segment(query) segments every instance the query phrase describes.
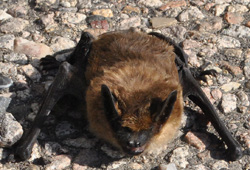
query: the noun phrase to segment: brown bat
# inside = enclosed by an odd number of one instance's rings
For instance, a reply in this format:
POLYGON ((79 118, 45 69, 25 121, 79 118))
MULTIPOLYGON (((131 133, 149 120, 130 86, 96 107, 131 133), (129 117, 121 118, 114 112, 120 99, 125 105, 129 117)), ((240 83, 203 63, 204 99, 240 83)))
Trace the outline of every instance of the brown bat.
MULTIPOLYGON (((82 34, 81 39, 72 53, 66 61, 60 64, 59 70, 43 101, 42 105, 32 127, 27 135, 23 139, 19 145, 16 152, 22 159, 26 159, 30 156, 32 149, 34 143, 46 118, 54 106, 61 97, 67 94, 71 94, 86 102, 87 118, 90 129, 96 136, 110 143, 124 152, 130 155, 136 155, 157 149, 163 149, 166 145, 174 136, 179 127, 183 111, 183 98, 188 97, 196 104, 197 104, 208 117, 219 134, 227 146, 228 160, 238 160, 242 155, 242 151, 240 146, 230 133, 222 122, 213 106, 207 98, 192 75, 187 64, 187 56, 180 47, 171 40, 158 33, 145 34, 129 30, 128 31, 112 32, 101 35, 98 39, 94 40, 90 34, 85 32, 82 34)), ((42 60, 43 66, 48 69, 59 66, 53 57, 49 56, 42 60)))

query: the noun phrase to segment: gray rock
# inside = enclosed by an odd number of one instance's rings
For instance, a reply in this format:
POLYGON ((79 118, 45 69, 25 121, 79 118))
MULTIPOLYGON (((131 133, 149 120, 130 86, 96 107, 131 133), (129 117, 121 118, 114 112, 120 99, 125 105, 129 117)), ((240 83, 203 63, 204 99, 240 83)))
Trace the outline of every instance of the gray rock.
POLYGON ((57 36, 55 37, 51 40, 52 45, 51 46, 51 47, 55 53, 56 52, 63 50, 68 49, 75 47, 75 42, 67 38, 57 36))
POLYGON ((173 25, 175 25, 177 22, 177 20, 173 18, 156 17, 155 17, 151 19, 152 27, 154 28, 158 28, 167 27, 173 25))
POLYGON ((14 35, 2 35, 4 36, 0 36, 0 48, 6 48, 12 50, 13 50, 14 45, 14 41, 15 37, 14 35))
POLYGON ((50 156, 55 155, 60 151, 62 147, 59 143, 53 142, 47 142, 46 144, 45 142, 44 149, 46 151, 44 151, 46 155, 50 156))
POLYGON ((170 37, 177 38, 179 41, 179 39, 183 40, 186 38, 184 38, 187 31, 188 30, 184 27, 180 26, 173 26, 171 27, 162 29, 162 33, 167 36, 170 37))
POLYGON ((5 112, 7 113, 0 113, 0 147, 9 147, 16 143, 21 137, 23 133, 23 130, 21 125, 15 119, 11 113, 5 112))
POLYGON ((178 17, 179 21, 184 21, 182 22, 192 20, 203 19, 205 17, 201 11, 196 7, 191 6, 191 7, 181 13, 178 17))
POLYGON ((247 79, 250 79, 250 58, 247 58, 244 62, 244 66, 243 71, 244 69, 244 73, 247 79))
POLYGON ((78 24, 82 22, 86 19, 87 16, 83 14, 79 13, 72 13, 66 12, 68 13, 63 13, 61 16, 63 24, 64 23, 78 24))
POLYGON ((29 23, 29 21, 19 18, 13 18, 9 20, 4 22, 5 23, 1 24, 0 29, 1 32, 6 33, 17 33, 23 31, 23 30, 29 23))
POLYGON ((62 170, 69 166, 70 166, 71 162, 71 158, 72 159, 69 155, 58 155, 54 157, 53 156, 52 162, 49 164, 45 166, 45 170, 62 170))
POLYGON ((218 17, 213 17, 215 18, 212 18, 207 21, 202 21, 199 25, 199 31, 203 31, 216 32, 221 30, 222 28, 223 22, 222 18, 218 17))
POLYGON ((222 85, 221 88, 224 92, 227 92, 238 89, 241 85, 240 83, 236 82, 229 82, 229 83, 222 85))
POLYGON ((212 170, 219 170, 224 169, 228 169, 228 163, 226 161, 222 160, 215 162, 212 166, 212 170))
POLYGON ((248 11, 248 8, 246 6, 239 4, 233 4, 235 5, 230 5, 228 8, 228 12, 236 13, 241 12, 243 13, 248 11))
POLYGON ((235 95, 233 94, 224 94, 222 98, 222 101, 221 106, 224 113, 229 113, 236 109, 237 105, 235 104, 237 104, 237 100, 235 95))
POLYGON ((7 13, 5 12, 7 11, 1 10, 0 11, 0 20, 1 22, 8 19, 9 19, 13 17, 7 13))
POLYGON ((162 4, 163 3, 159 0, 141 0, 137 3, 142 4, 148 7, 160 7, 162 4))
POLYGON ((224 34, 230 36, 242 38, 244 37, 246 38, 250 38, 250 28, 246 27, 247 26, 243 26, 232 24, 234 25, 232 25, 227 29, 225 29, 221 32, 224 34))
POLYGON ((250 103, 249 102, 248 96, 244 91, 240 91, 236 93, 237 97, 240 99, 241 103, 241 105, 245 106, 249 106, 250 103))
POLYGON ((126 19, 122 20, 120 23, 120 29, 123 30, 128 29, 132 27, 139 27, 141 25, 141 21, 140 17, 139 17, 135 16, 137 17, 133 17, 126 19))
POLYGON ((7 54, 3 56, 4 61, 11 62, 18 64, 23 65, 28 63, 28 59, 26 55, 25 54, 21 54, 12 52, 9 54, 7 54))
POLYGON ((71 139, 67 139, 63 141, 63 144, 70 146, 76 147, 79 148, 93 148, 95 145, 97 141, 96 139, 90 139, 83 137, 79 137, 81 138, 71 139))
POLYGON ((240 41, 232 37, 228 36, 219 36, 217 40, 217 44, 219 49, 228 48, 236 48, 240 47, 241 44, 240 41))
POLYGON ((174 162, 178 167, 183 168, 185 169, 188 165, 189 164, 186 159, 186 158, 189 154, 189 147, 187 146, 183 147, 179 147, 174 150, 173 149, 173 153, 170 158, 170 162, 174 162))
POLYGON ((84 166, 86 169, 86 166, 92 166, 100 164, 100 157, 97 151, 94 150, 84 149, 82 150, 81 150, 79 154, 78 154, 73 162, 73 169, 84 169, 84 166))
POLYGON ((165 164, 161 164, 159 167, 159 170, 177 170, 176 165, 174 163, 170 163, 166 165, 165 164))
POLYGON ((223 4, 219 5, 216 5, 215 8, 215 16, 219 16, 224 12, 226 8, 229 4, 223 4))
POLYGON ((24 74, 30 78, 31 80, 35 81, 39 81, 41 77, 41 75, 39 71, 34 67, 30 64, 22 66, 20 68, 24 73, 24 74))
POLYGON ((72 135, 73 135, 78 132, 78 129, 73 126, 75 125, 68 123, 70 122, 64 121, 61 122, 57 124, 59 125, 56 126, 56 130, 55 131, 56 135, 59 139, 68 137, 72 135))
POLYGON ((6 96, 6 95, 1 94, 0 97, 0 113, 2 113, 6 112, 6 110, 8 107, 11 101, 11 98, 6 96))

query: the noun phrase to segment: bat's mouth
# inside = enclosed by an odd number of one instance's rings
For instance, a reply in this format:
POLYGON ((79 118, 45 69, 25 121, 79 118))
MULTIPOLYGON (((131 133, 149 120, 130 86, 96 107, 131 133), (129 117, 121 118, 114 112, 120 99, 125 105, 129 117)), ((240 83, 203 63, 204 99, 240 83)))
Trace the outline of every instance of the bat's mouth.
POLYGON ((123 149, 125 153, 129 154, 130 155, 138 155, 142 153, 142 151, 143 153, 146 147, 146 145, 142 145, 144 146, 136 147, 131 147, 127 146, 123 149))

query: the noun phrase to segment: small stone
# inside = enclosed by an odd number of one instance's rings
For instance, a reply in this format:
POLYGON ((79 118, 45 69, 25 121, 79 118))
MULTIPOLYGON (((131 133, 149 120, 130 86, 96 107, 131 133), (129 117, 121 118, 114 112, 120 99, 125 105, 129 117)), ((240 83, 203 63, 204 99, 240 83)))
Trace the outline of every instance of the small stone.
POLYGON ((181 13, 178 17, 179 21, 187 21, 192 20, 203 19, 205 17, 201 11, 196 7, 191 6, 191 7, 181 13))
POLYGON ((96 10, 95 10, 91 13, 94 15, 98 15, 109 18, 113 17, 113 13, 111 9, 98 9, 96 10))
POLYGON ((7 21, 2 24, 1 23, 0 30, 1 32, 6 33, 17 33, 23 31, 23 30, 29 23, 29 21, 19 18, 11 18, 11 19, 7 21))
POLYGON ((77 128, 72 124, 66 121, 63 121, 57 124, 55 132, 57 137, 60 139, 70 137, 68 136, 72 136, 79 132, 77 128))
POLYGON ((2 35, 4 36, 0 36, 0 48, 4 48, 8 49, 13 50, 14 46, 14 42, 15 36, 13 35, 2 35))
POLYGON ((223 12, 224 14, 224 12, 226 8, 229 4, 224 4, 220 5, 216 5, 215 8, 215 16, 220 16, 223 12))
POLYGON ((95 20, 97 21, 92 21, 90 24, 92 28, 97 29, 101 29, 108 30, 109 28, 109 24, 107 20, 95 20))
POLYGON ((234 4, 236 5, 232 5, 228 6, 228 7, 227 11, 233 13, 243 13, 248 11, 248 8, 246 6, 239 4, 234 4))
POLYGON ((246 24, 246 26, 250 28, 250 22, 249 20, 246 24))
POLYGON ((41 158, 41 154, 40 151, 41 151, 40 147, 37 143, 36 141, 32 149, 31 156, 28 160, 29 162, 33 162, 35 160, 39 158, 41 158))
POLYGON ((5 12, 7 11, 1 10, 0 11, 0 20, 1 22, 8 19, 9 19, 13 17, 7 13, 5 12))
POLYGON ((170 163, 166 165, 164 164, 160 164, 159 168, 157 169, 160 170, 177 170, 176 165, 174 163, 170 163))
POLYGON ((59 144, 55 142, 47 142, 46 144, 45 142, 44 148, 45 152, 44 153, 49 156, 55 155, 60 151, 62 146, 59 144))
POLYGON ((202 88, 203 91, 206 95, 209 100, 212 104, 215 102, 215 99, 212 97, 210 89, 211 88, 205 87, 202 88))
POLYGON ((167 27, 173 25, 175 25, 177 22, 177 20, 173 18, 156 17, 155 18, 154 16, 151 20, 152 26, 154 28, 158 28, 167 27))
POLYGON ((65 5, 65 7, 75 7, 77 5, 78 1, 76 0, 60 0, 60 4, 65 5))
POLYGON ((244 62, 244 68, 243 68, 245 76, 246 76, 246 78, 250 79, 250 58, 247 58, 244 62))
POLYGON ((245 106, 249 106, 250 102, 249 104, 248 95, 243 91, 238 91, 236 94, 236 95, 240 100, 242 105, 245 106))
POLYGON ((221 30, 222 28, 223 22, 222 18, 218 17, 215 17, 211 19, 208 21, 204 21, 200 23, 202 24, 199 24, 199 31, 205 31, 216 32, 221 30))
POLYGON ((112 170, 117 169, 118 170, 122 165, 126 165, 128 163, 124 161, 114 161, 116 162, 111 162, 113 163, 109 165, 105 168, 104 166, 104 168, 108 170, 112 170))
POLYGON ((169 162, 174 162, 178 167, 183 168, 185 169, 189 164, 186 159, 187 156, 191 154, 189 154, 189 150, 188 146, 184 146, 186 147, 179 147, 173 150, 173 152, 169 160, 171 161, 169 162))
POLYGON ((22 137, 23 131, 22 127, 15 119, 12 114, 7 112, 5 113, 1 112, 3 113, 0 113, 0 147, 9 147, 13 145, 22 137))
POLYGON ((250 28, 244 26, 236 25, 232 25, 227 29, 225 29, 221 32, 224 34, 230 36, 244 38, 250 38, 250 28))
POLYGON ((241 58, 242 54, 242 50, 240 49, 226 49, 225 51, 225 55, 230 57, 234 57, 241 58))
POLYGON ((215 3, 218 4, 230 3, 232 0, 214 0, 215 3))
POLYGON ((217 101, 219 101, 222 97, 222 93, 219 89, 215 89, 211 91, 211 94, 213 98, 217 101))
POLYGON ((0 94, 0 114, 6 112, 6 110, 8 107, 11 101, 11 97, 10 99, 11 94, 7 95, 9 94, 0 94))
POLYGON ((211 142, 208 136, 209 135, 203 134, 205 133, 193 132, 188 132, 185 136, 184 138, 188 144, 189 144, 195 147, 200 151, 202 152, 203 151, 209 146, 211 142))
POLYGON ((58 155, 54 157, 53 158, 53 159, 51 163, 47 165, 46 164, 45 170, 60 170, 64 169, 69 166, 70 166, 71 162, 71 157, 67 155, 58 155))
POLYGON ((137 17, 133 17, 126 19, 122 20, 120 23, 120 29, 123 30, 128 29, 132 27, 139 27, 141 25, 141 21, 140 17, 136 16, 137 17))
POLYGON ((205 10, 209 11, 211 8, 212 7, 216 4, 214 3, 207 3, 204 8, 205 8, 205 10))
POLYGON ((43 16, 40 18, 43 24, 46 26, 54 24, 54 15, 56 14, 52 13, 48 13, 50 14, 47 14, 43 16))
POLYGON ((30 64, 22 66, 20 68, 24 73, 24 74, 34 81, 39 81, 41 77, 41 75, 37 69, 30 64))
POLYGON ((244 18, 240 15, 241 14, 228 12, 224 15, 226 16, 224 17, 227 22, 231 24, 241 24, 239 23, 243 22, 244 18))
POLYGON ((228 163, 226 161, 222 160, 221 160, 219 161, 218 161, 213 164, 212 165, 212 170, 219 170, 224 169, 228 169, 228 163))
POLYGON ((187 4, 185 0, 181 0, 177 1, 170 1, 163 5, 159 8, 160 10, 164 11, 168 9, 176 8, 181 7, 185 7, 187 4))
POLYGON ((223 110, 224 113, 229 113, 236 109, 237 100, 235 95, 233 94, 225 94, 224 96, 223 94, 221 106, 223 110))
POLYGON ((64 144, 68 146, 71 146, 79 148, 93 148, 95 145, 97 141, 95 140, 97 139, 90 139, 83 137, 79 137, 81 138, 71 139, 67 139, 63 141, 63 145, 64 144))
POLYGON ((17 17, 21 18, 26 16, 28 12, 28 10, 23 6, 19 5, 17 6, 16 6, 13 8, 8 9, 8 13, 12 15, 13 17, 17 17))
POLYGON ((218 50, 216 46, 211 44, 204 44, 206 45, 202 45, 200 49, 202 49, 198 52, 199 56, 204 57, 202 56, 207 57, 208 57, 208 58, 213 56, 213 55, 217 54, 218 50))
POLYGON ((197 57, 196 53, 190 49, 186 50, 183 51, 189 56, 189 58, 188 62, 191 66, 198 67, 201 65, 198 60, 197 57))
POLYGON ((53 50, 54 52, 58 52, 63 50, 68 49, 75 47, 75 45, 76 45, 74 41, 73 41, 68 38, 67 38, 56 36, 57 37, 53 37, 53 39, 51 41, 51 46, 50 46, 53 50))
POLYGON ((92 29, 89 28, 84 30, 86 32, 88 32, 92 35, 97 38, 98 36, 107 32, 105 29, 92 29))
POLYGON ((82 22, 86 19, 87 16, 83 14, 79 13, 67 12, 66 13, 62 13, 61 18, 62 18, 62 22, 65 23, 78 24, 82 22))
POLYGON ((250 137, 248 133, 244 133, 240 135, 240 141, 242 141, 247 149, 250 149, 250 137))
POLYGON ((205 150, 204 152, 201 152, 197 154, 198 158, 204 161, 205 161, 211 158, 211 154, 209 150, 205 150))
POLYGON ((141 0, 137 3, 142 4, 148 7, 156 7, 156 8, 161 6, 162 4, 163 3, 159 0, 141 0))
POLYGON ((182 43, 182 46, 184 50, 191 49, 196 49, 200 47, 201 47, 201 43, 197 41, 189 39, 186 40, 185 39, 182 43))
POLYGON ((41 43, 36 43, 32 41, 27 40, 22 38, 16 38, 14 42, 14 51, 18 53, 21 53, 26 54, 26 55, 35 59, 40 59, 46 56, 47 55, 51 55, 52 53, 52 49, 46 45, 41 43))
POLYGON ((228 36, 219 36, 217 40, 217 44, 219 49, 228 48, 239 48, 241 44, 240 45, 240 41, 232 37, 228 36))
POLYGON ((138 14, 140 14, 141 11, 140 8, 127 5, 127 6, 124 7, 122 11, 123 13, 130 14, 134 12, 138 14))
POLYGON ((227 92, 238 89, 241 85, 240 83, 236 82, 229 82, 229 83, 222 85, 221 88, 224 92, 227 92))
POLYGON ((202 164, 198 164, 200 165, 196 165, 195 164, 194 169, 199 170, 208 170, 206 166, 202 164))
POLYGON ((173 36, 178 38, 179 39, 183 40, 186 38, 184 38, 187 31, 187 29, 185 27, 179 26, 178 25, 176 26, 165 28, 161 30, 164 35, 171 37, 173 36))
POLYGON ((129 166, 131 169, 136 170, 140 170, 144 169, 142 165, 138 163, 130 163, 129 166))
MULTIPOLYGON (((223 67, 224 67, 229 71, 235 75, 242 75, 242 71, 243 72, 240 67, 236 66, 229 65, 231 64, 225 61, 223 61, 219 64, 223 67)), ((226 52, 225 53, 226 55, 226 52)))

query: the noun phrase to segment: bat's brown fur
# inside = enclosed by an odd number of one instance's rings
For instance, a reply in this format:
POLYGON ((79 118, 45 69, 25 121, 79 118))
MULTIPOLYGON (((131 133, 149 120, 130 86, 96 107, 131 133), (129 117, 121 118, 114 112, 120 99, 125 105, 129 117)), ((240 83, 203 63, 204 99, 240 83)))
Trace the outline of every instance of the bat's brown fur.
POLYGON ((101 35, 97 40, 94 40, 87 69, 85 73, 88 85, 86 96, 87 110, 87 114, 90 126, 90 130, 99 137, 120 148, 119 144, 113 133, 105 115, 102 101, 101 90, 101 85, 104 84, 108 86, 113 94, 118 98, 119 103, 116 103, 116 107, 122 119, 122 126, 131 128, 135 132, 149 128, 153 121, 149 111, 150 102, 152 98, 158 98, 165 100, 174 89, 178 91, 177 99, 170 117, 161 129, 159 133, 152 137, 145 151, 149 151, 164 147, 170 139, 172 139, 180 125, 181 117, 183 110, 182 88, 178 78, 178 74, 175 63, 175 55, 173 51, 173 47, 155 37, 145 34, 131 31, 129 32, 118 32, 101 35))

